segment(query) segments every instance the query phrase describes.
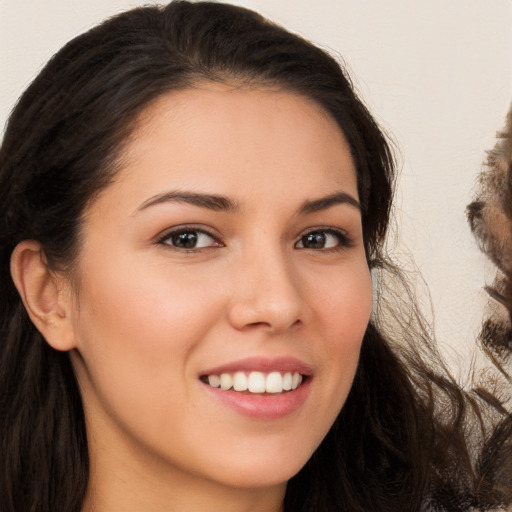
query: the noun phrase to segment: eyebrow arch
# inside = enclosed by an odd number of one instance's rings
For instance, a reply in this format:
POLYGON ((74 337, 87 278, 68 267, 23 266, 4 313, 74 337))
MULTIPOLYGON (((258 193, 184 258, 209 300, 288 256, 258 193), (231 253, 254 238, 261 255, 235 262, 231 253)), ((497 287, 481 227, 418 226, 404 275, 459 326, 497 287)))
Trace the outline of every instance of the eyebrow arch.
POLYGON ((156 205, 169 202, 173 202, 184 203, 215 211, 219 211, 232 212, 238 210, 238 206, 236 202, 224 196, 210 194, 182 191, 170 191, 152 197, 145 201, 136 211, 136 213, 156 205))
POLYGON ((328 196, 314 200, 309 201, 305 201, 298 211, 299 214, 308 214, 324 210, 338 204, 347 204, 354 207, 361 212, 362 210, 360 203, 351 195, 345 192, 337 192, 328 196))

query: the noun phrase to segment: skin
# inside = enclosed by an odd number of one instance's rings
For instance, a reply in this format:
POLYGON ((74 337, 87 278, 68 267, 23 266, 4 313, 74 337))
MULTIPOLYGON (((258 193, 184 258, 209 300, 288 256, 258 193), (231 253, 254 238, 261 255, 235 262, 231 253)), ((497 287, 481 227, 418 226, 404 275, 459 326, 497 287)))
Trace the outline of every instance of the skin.
MULTIPOLYGON (((25 299, 33 319, 43 310, 53 321, 35 320, 50 344, 61 350, 69 350, 84 400, 91 459, 91 483, 84 511, 280 511, 287 481, 300 470, 322 440, 343 405, 351 385, 371 307, 371 282, 364 251, 355 170, 347 143, 336 123, 316 103, 292 93, 263 89, 205 85, 163 96, 144 113, 123 155, 119 176, 85 212, 82 248, 71 279, 63 275, 46 277, 39 285, 38 292, 24 295, 43 298, 38 306, 25 299), (296 357, 311 369, 307 399, 292 413, 276 419, 251 418, 220 402, 200 378, 205 370, 249 357, 296 357), (219 211, 184 200, 162 199, 161 195, 174 191, 225 196, 236 208, 219 211), (199 249, 176 248, 167 234, 180 226, 210 233, 201 236, 199 249), (325 247, 308 247, 304 235, 323 228, 325 247), (307 210, 302 206, 335 193, 346 194, 307 210)), ((30 288, 30 269, 37 269, 37 245, 25 244, 14 258, 13 273, 20 289, 30 288)))

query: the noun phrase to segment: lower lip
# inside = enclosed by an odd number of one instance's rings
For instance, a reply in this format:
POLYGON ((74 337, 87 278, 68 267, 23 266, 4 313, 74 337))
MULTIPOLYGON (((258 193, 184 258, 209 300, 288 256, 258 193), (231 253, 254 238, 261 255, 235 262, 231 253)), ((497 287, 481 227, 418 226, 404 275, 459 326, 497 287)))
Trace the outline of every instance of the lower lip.
POLYGON ((207 390, 217 399, 230 408, 242 415, 257 419, 268 420, 283 418, 291 414, 302 406, 309 394, 311 377, 309 378, 296 389, 278 394, 252 394, 239 392, 232 390, 225 391, 205 384, 207 390))

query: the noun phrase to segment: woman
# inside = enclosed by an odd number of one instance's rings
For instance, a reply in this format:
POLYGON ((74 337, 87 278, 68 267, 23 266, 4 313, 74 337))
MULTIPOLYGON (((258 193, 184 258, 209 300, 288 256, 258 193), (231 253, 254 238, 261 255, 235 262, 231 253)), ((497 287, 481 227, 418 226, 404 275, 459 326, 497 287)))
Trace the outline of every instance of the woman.
MULTIPOLYGON (((391 204, 394 174, 392 155, 382 133, 355 94, 339 65, 324 52, 245 9, 221 4, 174 2, 164 8, 146 7, 121 14, 70 42, 49 63, 23 95, 11 116, 0 152, 2 327, 0 361, 1 509, 6 511, 177 510, 397 511, 503 505, 509 497, 492 470, 479 475, 464 432, 473 419, 465 407, 472 402, 440 371, 420 321, 414 341, 405 351, 387 341, 378 326, 379 302, 369 323, 372 295, 370 273, 387 268, 382 251, 391 204)), ((482 458, 494 472, 493 457, 482 458)))

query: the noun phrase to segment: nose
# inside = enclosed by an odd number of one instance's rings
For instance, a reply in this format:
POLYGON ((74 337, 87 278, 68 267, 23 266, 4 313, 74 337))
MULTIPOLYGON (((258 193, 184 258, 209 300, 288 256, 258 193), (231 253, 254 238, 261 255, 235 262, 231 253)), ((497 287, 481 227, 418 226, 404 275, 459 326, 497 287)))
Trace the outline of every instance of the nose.
POLYGON ((228 310, 228 318, 232 326, 239 330, 244 330, 258 328, 266 329, 273 333, 279 333, 299 324, 303 321, 305 306, 301 295, 299 279, 280 250, 262 252, 240 260, 238 271, 234 273, 236 277, 233 287, 233 291, 228 310))

